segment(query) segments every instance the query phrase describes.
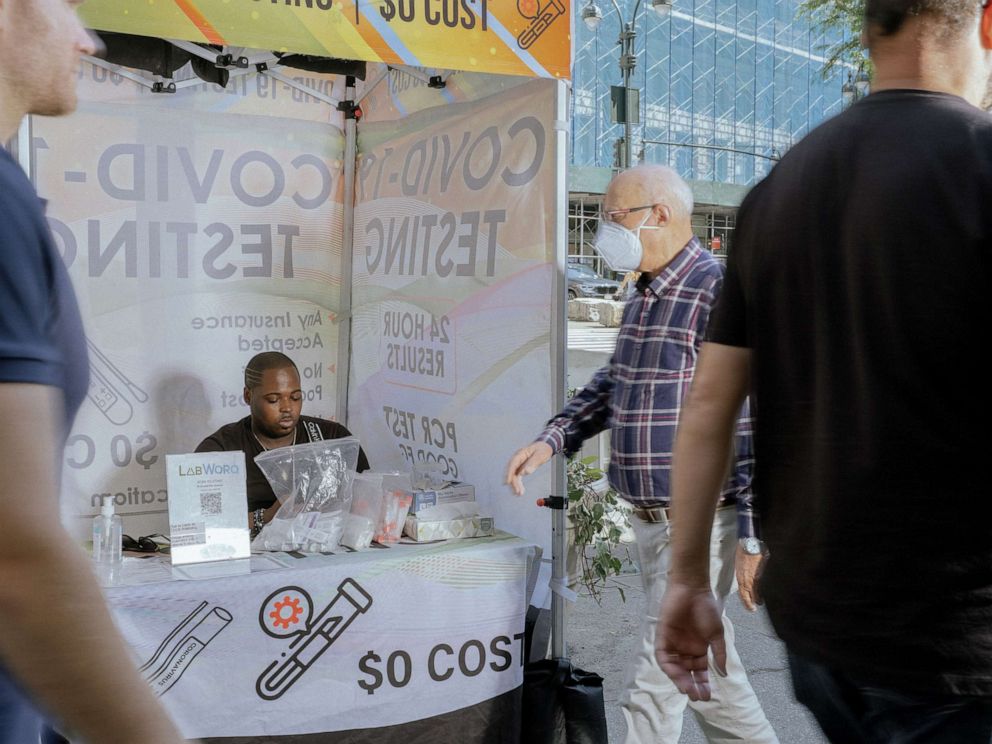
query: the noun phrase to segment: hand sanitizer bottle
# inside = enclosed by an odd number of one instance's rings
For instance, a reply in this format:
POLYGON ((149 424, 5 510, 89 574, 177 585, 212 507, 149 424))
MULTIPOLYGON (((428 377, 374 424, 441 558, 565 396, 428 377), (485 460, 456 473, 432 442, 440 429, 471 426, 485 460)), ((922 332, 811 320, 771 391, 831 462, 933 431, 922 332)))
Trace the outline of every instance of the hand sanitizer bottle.
POLYGON ((111 586, 119 582, 122 561, 122 519, 114 513, 114 506, 113 497, 104 497, 100 514, 93 519, 93 558, 100 583, 105 586, 111 586))

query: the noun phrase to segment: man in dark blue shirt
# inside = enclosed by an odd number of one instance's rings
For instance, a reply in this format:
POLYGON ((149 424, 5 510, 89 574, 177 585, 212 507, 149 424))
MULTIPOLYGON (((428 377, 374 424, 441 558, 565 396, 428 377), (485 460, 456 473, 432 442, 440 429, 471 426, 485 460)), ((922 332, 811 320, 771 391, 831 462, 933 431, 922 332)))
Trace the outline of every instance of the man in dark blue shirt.
MULTIPOLYGON (((39 742, 47 726, 35 703, 63 727, 86 741, 171 743, 183 740, 134 667, 105 607, 87 560, 60 526, 58 499, 60 453, 71 423, 88 389, 88 360, 81 320, 68 275, 56 251, 39 200, 25 175, 7 152, 0 147, 0 411, 6 423, 0 434, 0 512, 5 515, 0 557, 0 743, 39 742)), ((95 43, 78 21, 74 0, 0 0, 0 143, 12 138, 25 114, 63 115, 76 108, 74 82, 80 55, 95 53, 95 43)))

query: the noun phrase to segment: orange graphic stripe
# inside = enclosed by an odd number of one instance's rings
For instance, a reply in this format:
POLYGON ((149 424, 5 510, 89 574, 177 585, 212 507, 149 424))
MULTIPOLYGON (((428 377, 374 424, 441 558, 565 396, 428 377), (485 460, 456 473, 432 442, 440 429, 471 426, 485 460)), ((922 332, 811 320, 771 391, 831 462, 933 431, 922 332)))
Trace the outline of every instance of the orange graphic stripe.
MULTIPOLYGON (((354 27, 360 36, 372 49, 379 57, 382 62, 388 64, 403 64, 403 60, 389 45, 375 29, 371 22, 359 15, 358 20, 354 27)), ((350 14, 348 18, 356 18, 358 0, 352 0, 352 10, 343 12, 350 14)), ((373 9, 374 13, 378 11, 373 9)))
POLYGON ((182 12, 189 18, 202 34, 209 43, 223 46, 227 44, 223 38, 197 8, 188 0, 175 0, 175 2, 182 12))

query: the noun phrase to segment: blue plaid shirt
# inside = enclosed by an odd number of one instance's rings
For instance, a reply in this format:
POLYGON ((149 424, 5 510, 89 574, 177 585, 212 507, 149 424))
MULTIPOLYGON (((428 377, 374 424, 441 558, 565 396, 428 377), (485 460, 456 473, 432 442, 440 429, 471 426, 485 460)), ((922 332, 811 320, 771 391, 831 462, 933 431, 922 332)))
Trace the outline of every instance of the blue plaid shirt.
MULTIPOLYGON (((636 294, 626 303, 613 357, 547 426, 538 439, 550 445, 555 452, 576 453, 584 440, 609 428, 611 432, 610 484, 628 501, 643 508, 670 505, 670 474, 675 433, 680 410, 688 392, 709 316, 722 285, 724 266, 693 238, 652 281, 644 274, 638 282, 636 294)), ((753 464, 752 422, 745 406, 738 423, 735 466, 721 493, 721 505, 737 504, 739 537, 758 536, 757 521, 752 505, 751 479, 753 464)))

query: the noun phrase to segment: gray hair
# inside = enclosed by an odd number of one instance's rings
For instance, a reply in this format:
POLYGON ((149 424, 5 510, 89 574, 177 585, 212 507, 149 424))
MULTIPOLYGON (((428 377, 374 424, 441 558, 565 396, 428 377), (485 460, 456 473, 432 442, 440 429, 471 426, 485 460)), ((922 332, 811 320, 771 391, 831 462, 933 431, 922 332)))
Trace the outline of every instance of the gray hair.
POLYGON ((665 166, 658 166, 668 173, 664 179, 665 189, 668 193, 668 204, 674 209, 681 212, 681 216, 690 218, 694 208, 694 198, 691 189, 684 179, 674 170, 665 166))
POLYGON ((662 203, 670 207, 677 217, 690 219, 694 208, 694 199, 691 189, 684 179, 673 169, 667 166, 650 164, 652 165, 640 165, 625 171, 623 175, 637 178, 642 185, 646 196, 654 203, 662 203))

